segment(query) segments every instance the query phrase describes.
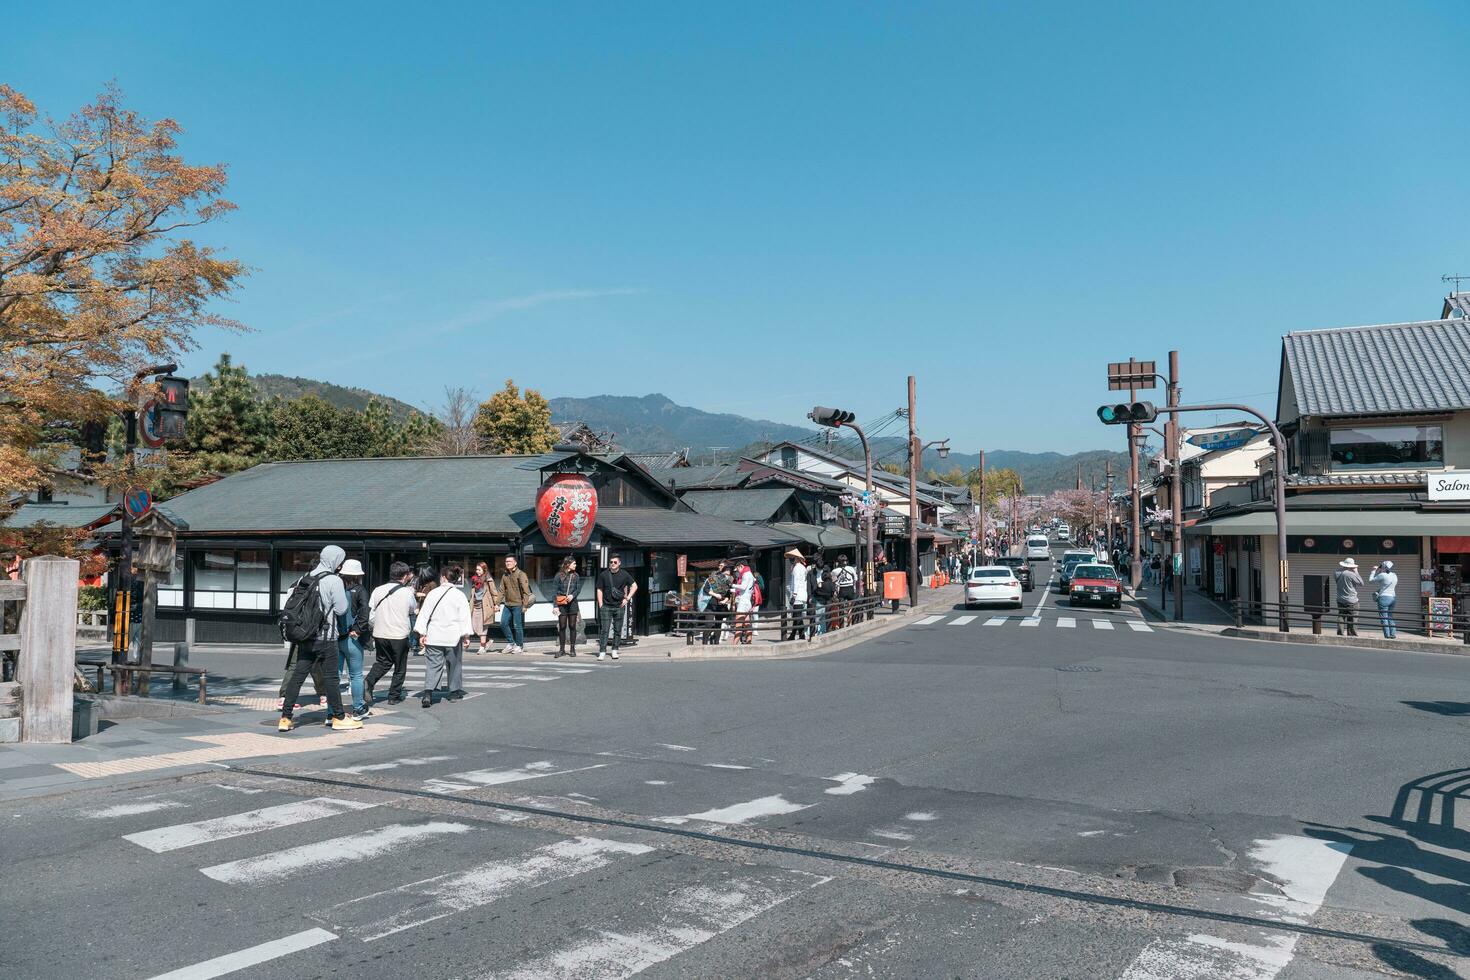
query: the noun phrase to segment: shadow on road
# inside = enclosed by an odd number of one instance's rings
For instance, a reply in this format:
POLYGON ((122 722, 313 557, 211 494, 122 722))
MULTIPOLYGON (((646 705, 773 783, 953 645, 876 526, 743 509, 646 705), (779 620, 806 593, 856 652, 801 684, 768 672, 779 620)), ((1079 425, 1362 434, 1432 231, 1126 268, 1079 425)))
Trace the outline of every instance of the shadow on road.
POLYGON ((1400 703, 1419 710, 1446 716, 1470 716, 1470 703, 1442 701, 1422 701, 1408 700, 1400 703))

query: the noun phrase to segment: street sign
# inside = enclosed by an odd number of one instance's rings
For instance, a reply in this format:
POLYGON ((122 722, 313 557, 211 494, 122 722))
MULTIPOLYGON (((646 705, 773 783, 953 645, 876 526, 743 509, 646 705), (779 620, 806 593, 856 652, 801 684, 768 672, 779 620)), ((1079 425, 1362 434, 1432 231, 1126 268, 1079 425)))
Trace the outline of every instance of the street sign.
POLYGON ((129 517, 136 520, 147 514, 152 506, 151 493, 145 488, 134 487, 125 492, 123 503, 124 508, 129 517))
POLYGON ((137 467, 156 469, 165 467, 166 453, 164 449, 140 446, 134 448, 134 462, 137 467))
POLYGON ((1200 433, 1188 437, 1185 441, 1192 445, 1208 451, 1213 451, 1237 448, 1247 443, 1258 434, 1257 430, 1250 428, 1241 428, 1214 432, 1200 433))
POLYGON ((144 402, 138 413, 138 435, 144 445, 150 448, 157 449, 163 446, 165 439, 163 428, 163 414, 157 400, 150 398, 144 402))
POLYGON ((1108 390, 1151 389, 1156 388, 1155 369, 1155 361, 1132 361, 1126 362, 1109 362, 1108 367, 1108 390))

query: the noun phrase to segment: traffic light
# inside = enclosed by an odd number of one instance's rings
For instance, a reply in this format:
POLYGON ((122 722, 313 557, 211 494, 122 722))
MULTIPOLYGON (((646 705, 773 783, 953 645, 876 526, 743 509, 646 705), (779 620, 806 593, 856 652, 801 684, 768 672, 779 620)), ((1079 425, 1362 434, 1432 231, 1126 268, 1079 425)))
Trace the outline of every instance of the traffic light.
POLYGON ((1098 418, 1105 424, 1126 424, 1155 421, 1158 413, 1152 402, 1135 402, 1101 406, 1097 410, 1098 418))
POLYGON ((817 406, 808 414, 808 418, 820 425, 832 427, 837 427, 854 422, 856 418, 855 413, 848 411, 821 406, 817 406))

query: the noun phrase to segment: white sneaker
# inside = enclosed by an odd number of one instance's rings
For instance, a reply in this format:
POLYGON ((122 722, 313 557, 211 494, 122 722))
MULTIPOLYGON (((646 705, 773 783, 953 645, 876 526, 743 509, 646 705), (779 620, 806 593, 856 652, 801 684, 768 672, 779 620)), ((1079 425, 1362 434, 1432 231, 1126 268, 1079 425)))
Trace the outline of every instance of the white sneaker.
POLYGON ((597 654, 596 661, 602 662, 606 659, 604 652, 600 652, 597 654))
POLYGON ((613 660, 618 660, 619 656, 616 650, 613 650, 610 654, 610 658, 613 660))

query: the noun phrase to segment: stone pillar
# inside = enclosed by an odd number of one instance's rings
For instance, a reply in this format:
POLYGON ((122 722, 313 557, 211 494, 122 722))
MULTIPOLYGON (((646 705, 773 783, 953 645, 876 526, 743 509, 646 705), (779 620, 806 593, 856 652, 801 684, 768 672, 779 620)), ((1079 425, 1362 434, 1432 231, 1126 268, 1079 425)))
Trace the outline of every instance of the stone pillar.
POLYGON ((17 677, 22 689, 21 740, 28 742, 70 743, 72 735, 73 715, 73 685, 76 645, 76 617, 79 561, 52 556, 43 556, 25 560, 23 573, 27 591, 20 627, 21 641, 17 677))

